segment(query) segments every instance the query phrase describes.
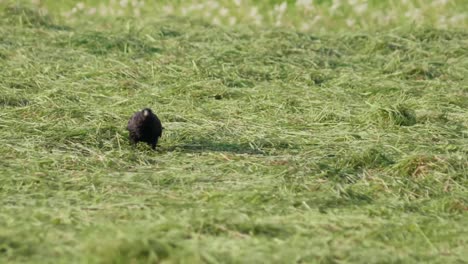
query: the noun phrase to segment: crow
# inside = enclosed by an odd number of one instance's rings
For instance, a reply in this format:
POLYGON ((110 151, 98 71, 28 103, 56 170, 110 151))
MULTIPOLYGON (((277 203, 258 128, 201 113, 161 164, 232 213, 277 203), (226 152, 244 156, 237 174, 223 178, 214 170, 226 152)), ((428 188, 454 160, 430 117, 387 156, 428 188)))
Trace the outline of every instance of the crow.
POLYGON ((128 122, 127 129, 129 132, 129 137, 131 144, 135 146, 139 142, 145 142, 151 146, 153 150, 155 149, 159 139, 162 135, 163 128, 161 122, 157 116, 148 108, 144 108, 144 109, 136 113, 132 116, 128 122))

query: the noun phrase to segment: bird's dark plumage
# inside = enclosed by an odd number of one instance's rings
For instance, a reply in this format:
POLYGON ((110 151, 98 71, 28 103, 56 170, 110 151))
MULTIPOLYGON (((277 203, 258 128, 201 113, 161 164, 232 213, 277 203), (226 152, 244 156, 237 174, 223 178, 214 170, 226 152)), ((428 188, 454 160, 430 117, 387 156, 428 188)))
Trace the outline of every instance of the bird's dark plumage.
POLYGON ((127 126, 129 133, 130 142, 135 145, 139 142, 145 142, 155 149, 159 138, 162 136, 162 130, 163 128, 161 123, 157 116, 153 113, 151 109, 147 108, 135 113, 130 119, 127 126))

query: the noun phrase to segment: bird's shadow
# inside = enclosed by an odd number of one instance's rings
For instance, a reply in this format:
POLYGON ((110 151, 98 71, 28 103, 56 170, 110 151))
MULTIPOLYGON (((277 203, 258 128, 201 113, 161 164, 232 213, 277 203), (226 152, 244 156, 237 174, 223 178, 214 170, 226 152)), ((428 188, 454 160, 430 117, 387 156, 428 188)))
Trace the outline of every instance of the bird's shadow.
POLYGON ((231 143, 221 142, 216 142, 208 141, 202 140, 204 141, 193 141, 189 143, 184 144, 180 144, 166 147, 162 146, 158 146, 157 150, 164 152, 171 152, 175 151, 187 153, 217 152, 227 152, 239 154, 247 154, 256 155, 265 154, 265 152, 260 149, 253 148, 253 147, 246 143, 242 144, 231 143))

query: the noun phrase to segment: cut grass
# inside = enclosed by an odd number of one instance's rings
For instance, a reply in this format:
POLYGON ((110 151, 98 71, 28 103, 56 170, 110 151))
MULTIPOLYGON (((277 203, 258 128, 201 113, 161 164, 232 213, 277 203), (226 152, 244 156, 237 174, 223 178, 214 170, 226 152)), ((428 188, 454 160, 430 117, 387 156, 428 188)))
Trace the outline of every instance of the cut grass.
POLYGON ((201 21, 175 18, 155 18, 139 21, 128 19, 83 18, 68 24, 27 13, 28 20, 21 19, 25 12, 2 12, 0 19, 0 156, 0 262, 17 263, 59 262, 104 263, 204 262, 253 263, 315 262, 322 263, 351 262, 460 263, 467 260, 467 247, 468 103, 466 31, 425 28, 406 28, 380 33, 313 34, 281 29, 258 29, 240 25, 230 29, 212 26, 201 21), (133 150, 127 141, 126 122, 134 111, 146 106, 153 107, 166 128, 157 153, 142 145, 133 150))

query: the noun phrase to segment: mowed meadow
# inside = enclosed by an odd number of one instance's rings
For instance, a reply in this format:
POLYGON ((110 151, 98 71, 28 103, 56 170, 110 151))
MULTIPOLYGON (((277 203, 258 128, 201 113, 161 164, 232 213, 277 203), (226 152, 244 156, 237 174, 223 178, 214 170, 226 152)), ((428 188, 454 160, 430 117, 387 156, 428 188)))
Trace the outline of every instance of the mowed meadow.
POLYGON ((464 1, 363 1, 359 0, 339 1, 227 1, 0 1, 0 263, 465 263, 468 259, 468 2, 464 1), (166 127, 156 152, 144 143, 132 148, 125 128, 132 113, 150 106, 166 127))

